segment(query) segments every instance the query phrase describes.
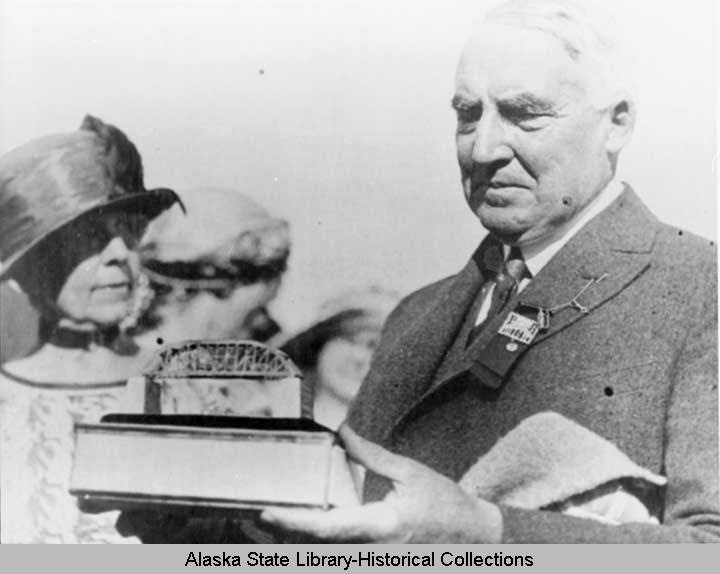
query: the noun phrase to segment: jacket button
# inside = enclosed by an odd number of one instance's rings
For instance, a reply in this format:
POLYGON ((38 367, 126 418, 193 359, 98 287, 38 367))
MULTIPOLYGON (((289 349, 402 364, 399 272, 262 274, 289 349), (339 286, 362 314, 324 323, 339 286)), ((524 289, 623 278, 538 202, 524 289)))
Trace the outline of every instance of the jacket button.
POLYGON ((514 352, 518 350, 518 346, 517 343, 513 342, 511 342, 506 345, 506 350, 510 352, 514 352))

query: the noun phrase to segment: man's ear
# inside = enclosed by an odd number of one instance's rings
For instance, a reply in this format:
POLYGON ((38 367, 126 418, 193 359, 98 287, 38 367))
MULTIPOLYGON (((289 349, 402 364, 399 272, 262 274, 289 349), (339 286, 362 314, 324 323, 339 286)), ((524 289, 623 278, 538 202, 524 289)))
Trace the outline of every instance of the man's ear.
POLYGON ((619 153, 624 146, 628 143, 632 135, 635 123, 636 113, 636 107, 634 102, 625 92, 617 96, 614 100, 614 104, 608 108, 609 129, 606 144, 606 148, 609 154, 613 155, 619 153))

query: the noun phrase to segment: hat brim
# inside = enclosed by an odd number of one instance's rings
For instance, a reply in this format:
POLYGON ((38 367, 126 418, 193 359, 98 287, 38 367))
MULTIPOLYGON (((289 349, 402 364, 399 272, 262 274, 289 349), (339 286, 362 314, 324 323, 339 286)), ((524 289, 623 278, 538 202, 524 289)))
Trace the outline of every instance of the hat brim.
POLYGON ((99 217, 106 213, 121 211, 145 215, 151 220, 176 203, 180 205, 181 209, 185 212, 185 207, 181 199, 173 190, 166 188, 157 188, 142 192, 127 194, 91 207, 60 222, 45 233, 34 239, 15 253, 7 260, 0 263, 0 279, 6 279, 11 275, 15 265, 34 248, 45 241, 50 237, 58 233, 71 224, 86 218, 99 217))
POLYGON ((329 340, 346 334, 350 331, 361 330, 365 328, 379 327, 376 320, 367 311, 359 309, 350 309, 336 314, 313 325, 290 338, 285 342, 279 345, 280 349, 291 357, 295 363, 304 366, 311 366, 315 364, 322 348, 329 340))

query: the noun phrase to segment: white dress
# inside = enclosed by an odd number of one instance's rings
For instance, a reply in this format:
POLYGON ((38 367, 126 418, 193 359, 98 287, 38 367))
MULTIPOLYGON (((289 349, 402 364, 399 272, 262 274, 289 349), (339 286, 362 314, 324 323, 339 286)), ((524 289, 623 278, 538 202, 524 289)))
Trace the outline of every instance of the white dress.
POLYGON ((74 388, 68 385, 51 388, 31 386, 4 372, 0 379, 0 423, 0 540, 4 543, 138 543, 137 538, 121 536, 114 528, 118 513, 87 514, 79 511, 75 498, 68 491, 74 448, 73 426, 75 422, 97 422, 104 414, 115 411, 125 389, 124 382, 108 383, 93 387, 86 386, 74 388))

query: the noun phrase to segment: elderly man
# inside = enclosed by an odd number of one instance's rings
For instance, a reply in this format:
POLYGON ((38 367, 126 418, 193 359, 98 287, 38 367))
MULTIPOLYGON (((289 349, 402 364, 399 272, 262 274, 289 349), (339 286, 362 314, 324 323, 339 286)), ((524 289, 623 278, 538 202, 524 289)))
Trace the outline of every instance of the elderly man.
POLYGON ((349 453, 368 468, 363 506, 322 512, 268 509, 261 515, 267 523, 321 540, 412 542, 687 542, 720 540, 718 465, 716 259, 712 243, 658 222, 630 187, 614 179, 618 155, 631 136, 636 111, 612 64, 611 45, 578 5, 567 2, 511 1, 492 10, 464 49, 458 68, 453 106, 457 112, 457 150, 465 199, 489 233, 462 272, 412 293, 390 316, 372 367, 341 433, 349 453), (541 485, 550 489, 602 475, 612 483, 613 476, 644 501, 650 519, 593 520, 550 501, 520 504, 501 493, 548 472, 542 459, 549 450, 563 461, 563 452, 573 452, 566 470, 541 485), (482 477, 505 471, 495 489, 468 489, 468 477, 482 477), (520 448, 528 463, 502 469, 520 448), (592 444, 601 455, 582 458, 584 444, 592 444), (643 475, 650 490, 632 491, 643 475), (504 445, 503 456, 491 457, 494 448, 504 445), (629 468, 613 475, 607 465, 629 468), (529 465, 537 475, 523 476, 529 465))

